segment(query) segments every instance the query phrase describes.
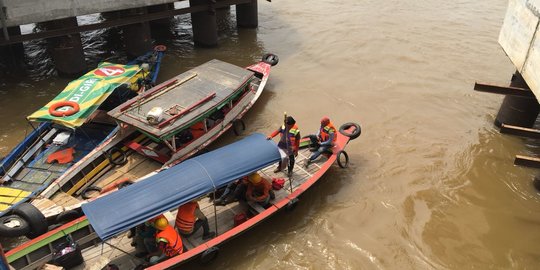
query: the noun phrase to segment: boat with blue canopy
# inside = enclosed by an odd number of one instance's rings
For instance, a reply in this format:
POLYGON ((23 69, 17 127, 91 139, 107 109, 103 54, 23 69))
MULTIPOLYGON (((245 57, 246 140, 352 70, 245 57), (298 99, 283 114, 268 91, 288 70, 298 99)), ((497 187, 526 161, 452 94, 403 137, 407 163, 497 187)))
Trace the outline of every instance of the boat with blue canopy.
MULTIPOLYGON (((274 172, 275 163, 287 156, 278 148, 276 143, 268 139, 262 134, 254 134, 232 144, 187 160, 179 164, 148 176, 131 185, 82 205, 85 216, 68 223, 8 252, 7 257, 10 264, 18 269, 30 269, 41 266, 46 262, 54 264, 53 256, 55 250, 50 243, 72 242, 80 255, 73 269, 81 269, 91 265, 98 268, 110 265, 123 269, 162 269, 177 268, 183 263, 191 259, 198 258, 203 262, 208 262, 216 257, 221 244, 248 230, 282 209, 293 209, 299 197, 321 178, 337 162, 340 167, 346 168, 349 160, 345 148, 349 141, 360 136, 360 125, 348 122, 340 127, 334 147, 311 163, 309 167, 297 166, 290 176, 282 172, 274 172), (203 239, 200 230, 189 236, 181 236, 187 251, 157 263, 150 263, 143 257, 136 257, 137 250, 128 231, 161 214, 173 225, 177 207, 197 199, 202 212, 206 215, 210 227, 217 233, 213 239, 203 239), (237 202, 232 202, 226 205, 214 204, 213 199, 226 185, 254 172, 268 179, 283 179, 282 188, 274 189, 275 196, 266 207, 253 203, 244 204, 237 202), (241 223, 236 223, 236 217, 245 212, 249 218, 241 223)), ((304 162, 311 154, 308 140, 304 140, 298 155, 298 162, 304 162)))
MULTIPOLYGON (((277 64, 277 56, 268 53, 258 62, 245 68, 215 59, 202 64, 150 88, 134 96, 102 115, 106 119, 111 121, 116 130, 112 135, 105 138, 72 166, 53 179, 45 188, 38 193, 39 197, 32 200, 32 205, 39 210, 32 213, 47 220, 42 227, 54 227, 65 223, 82 215, 80 205, 86 201, 133 183, 153 171, 172 166, 194 155, 231 128, 237 135, 246 127, 241 118, 259 98, 264 89, 270 74, 271 66, 277 64)), ((36 119, 47 110, 43 109, 34 114, 36 119)), ((68 117, 63 121, 78 121, 68 117)), ((107 70, 111 74, 115 74, 115 70, 107 70)), ((0 236, 3 227, 0 221, 0 236)), ((24 204, 23 208, 33 208, 24 204)))

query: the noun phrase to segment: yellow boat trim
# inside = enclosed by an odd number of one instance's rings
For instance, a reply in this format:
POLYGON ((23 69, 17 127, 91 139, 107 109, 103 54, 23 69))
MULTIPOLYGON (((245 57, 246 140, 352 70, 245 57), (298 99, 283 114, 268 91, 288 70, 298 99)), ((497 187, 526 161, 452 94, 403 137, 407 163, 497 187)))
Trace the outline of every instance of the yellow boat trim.
MULTIPOLYGON (((66 192, 67 194, 72 195, 77 191, 83 186, 88 183, 88 181, 92 178, 102 170, 108 165, 110 164, 109 159, 106 159, 103 161, 91 171, 80 180, 70 189, 66 192)), ((133 140, 138 143, 143 140, 146 136, 143 134, 140 135, 133 140)), ((120 154, 118 153, 114 153, 112 157, 113 159, 117 158, 120 154)), ((125 146, 120 149, 124 152, 128 150, 128 146, 125 146)))
POLYGON ((12 188, 6 187, 0 187, 0 211, 3 211, 11 207, 12 205, 17 203, 29 196, 31 192, 19 189, 12 188))

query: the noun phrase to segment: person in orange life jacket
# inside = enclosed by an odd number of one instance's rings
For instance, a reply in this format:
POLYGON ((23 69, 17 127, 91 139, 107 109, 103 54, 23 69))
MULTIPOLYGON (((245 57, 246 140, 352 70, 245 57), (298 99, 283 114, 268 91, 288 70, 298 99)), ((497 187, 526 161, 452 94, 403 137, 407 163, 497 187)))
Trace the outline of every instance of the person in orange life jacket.
POLYGON ((144 257, 150 253, 154 252, 158 249, 155 240, 156 229, 150 224, 154 222, 146 222, 140 225, 135 228, 135 232, 131 233, 134 235, 131 245, 136 247, 137 253, 134 255, 139 258, 144 257))
MULTIPOLYGON (((288 176, 291 176, 294 166, 295 162, 295 158, 298 154, 299 145, 300 141, 300 132, 294 118, 290 116, 288 116, 285 121, 285 125, 283 125, 278 129, 271 133, 267 138, 269 140, 273 138, 278 134, 280 134, 280 140, 277 146, 284 151, 288 156, 289 161, 288 168, 288 176)), ((276 173, 282 170, 282 162, 280 161, 277 168, 274 172, 276 173)))
POLYGON ((150 253, 147 257, 149 259, 150 263, 154 264, 165 259, 173 257, 180 254, 184 251, 184 248, 182 240, 178 232, 171 226, 166 218, 162 214, 156 218, 153 219, 153 227, 157 229, 155 240, 159 249, 155 252, 150 253))
POLYGON ((305 167, 306 167, 323 153, 327 151, 333 147, 335 142, 337 138, 336 134, 336 130, 329 118, 325 116, 321 120, 321 124, 319 129, 316 135, 314 137, 313 135, 309 136, 311 141, 311 147, 315 146, 316 150, 312 154, 309 159, 306 160, 305 167))
POLYGON ((196 200, 186 203, 178 208, 175 224, 180 234, 184 236, 189 236, 195 233, 199 228, 203 227, 203 234, 202 239, 205 240, 215 237, 215 232, 211 232, 209 229, 209 226, 207 218, 200 209, 198 202, 196 200))
POLYGON ((249 181, 247 185, 246 196, 247 201, 257 202, 262 206, 266 208, 269 204, 270 200, 275 198, 272 188, 272 186, 268 180, 257 173, 254 173, 248 176, 249 181))
POLYGON ((225 189, 222 195, 217 199, 213 202, 217 205, 225 205, 231 202, 235 199, 240 199, 245 196, 246 187, 248 183, 248 178, 249 177, 245 176, 241 178, 228 184, 225 189), (231 195, 232 192, 232 197, 231 195))

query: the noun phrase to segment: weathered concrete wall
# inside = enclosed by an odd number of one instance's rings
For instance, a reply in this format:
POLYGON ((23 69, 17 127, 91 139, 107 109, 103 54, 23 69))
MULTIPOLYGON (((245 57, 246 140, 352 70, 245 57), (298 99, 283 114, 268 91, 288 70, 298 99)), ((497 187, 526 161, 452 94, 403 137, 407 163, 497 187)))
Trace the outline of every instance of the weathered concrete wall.
POLYGON ((521 74, 536 97, 538 101, 540 97, 540 35, 539 31, 540 11, 540 0, 509 0, 509 4, 501 31, 499 37, 499 43, 505 52, 521 74))
POLYGON ((127 9, 153 5, 177 2, 173 0, 84 0, 0 0, 0 4, 4 5, 7 17, 6 24, 8 27, 31 23, 42 22, 64 18, 103 12, 127 9))

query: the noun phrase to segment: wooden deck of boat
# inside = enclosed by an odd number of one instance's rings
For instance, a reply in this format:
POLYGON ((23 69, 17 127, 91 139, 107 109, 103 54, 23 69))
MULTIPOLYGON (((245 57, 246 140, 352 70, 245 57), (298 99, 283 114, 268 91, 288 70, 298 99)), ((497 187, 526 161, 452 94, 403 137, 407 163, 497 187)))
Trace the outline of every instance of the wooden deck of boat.
POLYGON ((112 110, 109 114, 119 120, 146 132, 158 138, 167 137, 169 133, 175 132, 183 126, 194 121, 201 115, 216 107, 233 94, 253 76, 253 72, 219 60, 214 59, 177 76, 161 87, 160 85, 147 92, 152 94, 147 96, 143 95, 134 98, 122 105, 112 110), (159 107, 163 109, 163 120, 160 125, 152 125, 147 122, 146 115, 154 107, 159 107), (159 90, 153 93, 153 89, 159 90))
MULTIPOLYGON (((98 269, 110 263, 117 265, 121 269, 131 269, 144 262, 143 259, 135 257, 136 251, 135 247, 131 246, 132 239, 127 237, 128 233, 126 232, 115 237, 104 243, 99 244, 91 248, 83 250, 83 257, 85 258, 86 264, 74 269, 98 269)), ((286 171, 282 172, 274 173, 275 165, 268 166, 259 172, 267 178, 282 178, 286 180, 283 188, 275 192, 276 198, 270 202, 277 202, 290 194, 291 184, 290 180, 292 180, 292 189, 294 190, 315 174, 319 169, 321 164, 326 161, 326 157, 321 157, 307 168, 303 166, 305 160, 311 153, 306 149, 301 149, 297 158, 293 174, 290 178, 287 176, 286 171)), ((210 198, 205 198, 199 201, 200 207, 203 212, 207 217, 211 231, 217 231, 218 236, 234 227, 234 216, 239 213, 249 211, 253 212, 265 210, 261 207, 246 209, 237 202, 230 203, 224 206, 215 206, 210 198)), ((202 228, 194 234, 188 237, 183 237, 183 241, 189 250, 203 243, 202 236, 202 228)), ((176 210, 165 213, 169 220, 170 224, 174 226, 176 210)))
MULTIPOLYGON (((151 172, 160 168, 162 166, 158 162, 148 159, 136 153, 127 156, 127 163, 118 167, 110 167, 104 171, 99 180, 94 183, 94 185, 103 188, 118 180, 127 178, 133 180, 137 179, 151 172)), ((50 199, 42 198, 38 198, 33 201, 33 204, 47 217, 54 216, 66 210, 70 210, 79 207, 83 200, 81 197, 70 195, 64 192, 58 191, 50 199)))

